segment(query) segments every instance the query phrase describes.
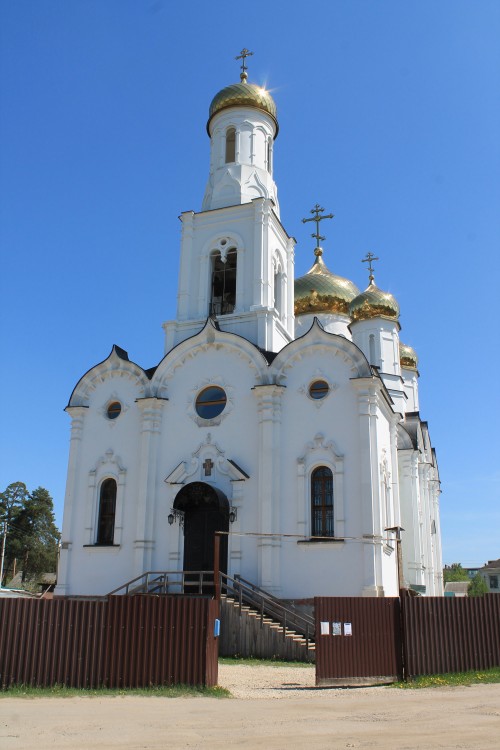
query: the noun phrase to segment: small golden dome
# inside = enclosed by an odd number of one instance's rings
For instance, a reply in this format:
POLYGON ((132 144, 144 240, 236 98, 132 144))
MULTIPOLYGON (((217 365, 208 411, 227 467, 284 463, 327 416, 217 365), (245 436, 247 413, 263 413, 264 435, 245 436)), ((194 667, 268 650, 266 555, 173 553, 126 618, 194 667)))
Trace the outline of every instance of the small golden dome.
POLYGON ((266 90, 254 84, 250 84, 244 81, 230 85, 221 90, 212 100, 209 111, 209 118, 207 124, 207 130, 210 136, 209 126, 212 119, 218 112, 231 107, 251 107, 259 109, 267 113, 274 120, 276 127, 275 138, 278 133, 277 110, 276 105, 270 93, 266 90))
POLYGON ((418 358, 415 350, 411 347, 400 342, 399 346, 400 362, 401 367, 408 369, 412 369, 416 370, 418 363, 418 358))
POLYGON ((331 273, 327 268, 321 257, 321 248, 315 248, 316 259, 311 269, 303 276, 295 280, 294 291, 294 307, 295 315, 323 312, 338 313, 348 315, 349 304, 359 293, 358 288, 349 280, 331 273))
POLYGON ((383 291, 378 288, 372 279, 368 288, 354 299, 352 301, 349 307, 349 314, 352 318, 353 322, 378 317, 393 319, 397 320, 399 316, 399 306, 392 294, 383 291))

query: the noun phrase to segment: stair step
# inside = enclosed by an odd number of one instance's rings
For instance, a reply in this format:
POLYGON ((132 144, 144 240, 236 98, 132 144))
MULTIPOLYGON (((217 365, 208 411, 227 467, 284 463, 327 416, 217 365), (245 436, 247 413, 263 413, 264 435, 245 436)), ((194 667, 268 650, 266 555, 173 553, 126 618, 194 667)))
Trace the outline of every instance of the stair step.
POLYGON ((232 604, 234 608, 238 609, 240 613, 255 620, 260 621, 263 626, 265 625, 269 630, 277 631, 277 634, 282 635, 285 639, 290 639, 298 645, 305 648, 309 651, 315 651, 315 647, 314 642, 309 641, 303 634, 285 626, 268 615, 264 615, 258 608, 248 604, 244 604, 240 602, 239 598, 235 598, 226 594, 222 594, 220 599, 224 599, 228 604, 232 604))
MULTIPOLYGON (((276 621, 266 616, 262 617, 261 613, 244 604, 240 610, 250 617, 261 620, 262 624, 266 625, 270 629, 283 632, 283 625, 276 621)), ((291 639, 300 645, 307 646, 309 650, 315 650, 315 646, 313 642, 309 641, 309 644, 305 637, 296 631, 286 628, 285 629, 285 637, 291 639)), ((239 603, 227 597, 227 601, 233 603, 239 609, 239 603)))

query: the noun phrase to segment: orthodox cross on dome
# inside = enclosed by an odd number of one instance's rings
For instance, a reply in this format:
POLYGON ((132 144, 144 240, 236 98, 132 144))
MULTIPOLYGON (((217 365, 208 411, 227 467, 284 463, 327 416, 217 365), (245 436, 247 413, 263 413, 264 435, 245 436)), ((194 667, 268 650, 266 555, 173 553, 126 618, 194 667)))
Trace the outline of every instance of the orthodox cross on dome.
POLYGON ((330 219, 334 218, 334 214, 330 214, 320 215, 326 210, 317 203, 314 207, 310 212, 313 216, 312 218, 308 218, 302 219, 302 222, 305 223, 313 221, 316 223, 316 232, 310 235, 316 239, 316 247, 314 251, 316 256, 322 256, 322 249, 319 242, 325 240, 325 236, 321 236, 319 232, 320 226, 320 222, 325 219, 330 219))
POLYGON ((212 470, 214 466, 214 465, 213 461, 209 458, 204 461, 203 465, 204 471, 204 475, 207 476, 211 476, 212 470))
POLYGON ((374 270, 372 265, 372 261, 378 261, 379 259, 380 258, 374 256, 371 252, 368 252, 366 256, 361 262, 366 263, 368 263, 369 277, 369 281, 370 283, 374 282, 374 277, 373 272, 374 270))
POLYGON ((246 82, 248 77, 247 73, 246 58, 253 55, 254 53, 250 51, 246 48, 242 48, 240 55, 236 56, 236 60, 242 59, 242 63, 241 68, 242 72, 240 75, 241 82, 246 82))

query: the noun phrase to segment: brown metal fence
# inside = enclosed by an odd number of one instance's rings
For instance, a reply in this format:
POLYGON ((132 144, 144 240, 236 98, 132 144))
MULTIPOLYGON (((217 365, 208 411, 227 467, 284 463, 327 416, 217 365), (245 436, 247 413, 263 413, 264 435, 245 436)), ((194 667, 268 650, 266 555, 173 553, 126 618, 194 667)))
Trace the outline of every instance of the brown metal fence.
POLYGON ((469 598, 442 598, 434 597, 410 598, 406 597, 402 599, 402 624, 404 635, 404 647, 405 677, 410 678, 420 675, 446 673, 485 669, 500 666, 500 595, 492 595, 469 598))
POLYGON ((218 602, 203 597, 147 596, 113 597, 106 601, 42 600, 11 599, 0 602, 0 683, 3 688, 16 684, 47 686, 58 684, 80 688, 111 687, 142 687, 179 684, 212 686, 217 684, 218 642, 214 635, 215 620, 218 616, 218 602))
POLYGON ((343 597, 339 598, 315 598, 316 628, 316 685, 365 684, 396 681, 402 673, 402 652, 400 636, 400 610, 399 599, 390 598, 380 599, 343 597))
POLYGON ((474 598, 413 597, 372 599, 354 598, 315 598, 316 620, 316 684, 323 685, 387 682, 402 678, 409 679, 421 675, 477 670, 500 666, 500 594, 474 598))

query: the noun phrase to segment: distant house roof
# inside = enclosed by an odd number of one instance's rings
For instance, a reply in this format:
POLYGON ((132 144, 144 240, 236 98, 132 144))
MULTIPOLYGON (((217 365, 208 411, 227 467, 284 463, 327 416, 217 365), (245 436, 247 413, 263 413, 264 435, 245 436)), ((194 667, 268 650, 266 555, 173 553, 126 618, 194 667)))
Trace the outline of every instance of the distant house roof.
POLYGON ((459 581, 455 582, 449 582, 445 584, 445 594, 453 593, 457 596, 467 596, 468 588, 471 582, 467 581, 459 581))
POLYGON ((50 585, 55 585, 57 581, 56 580, 56 573, 42 573, 38 581, 39 584, 50 585))
POLYGON ((8 580, 9 588, 15 589, 21 586, 22 582, 22 571, 18 571, 14 577, 9 581, 8 580))
POLYGON ((480 570, 483 571, 498 569, 500 569, 500 559, 495 560, 488 561, 488 563, 483 566, 480 570))
MULTIPOLYGON (((56 573, 41 573, 38 578, 37 583, 40 585, 56 585, 56 573)), ((23 570, 17 572, 15 576, 8 582, 10 589, 20 589, 23 583, 23 570)))

